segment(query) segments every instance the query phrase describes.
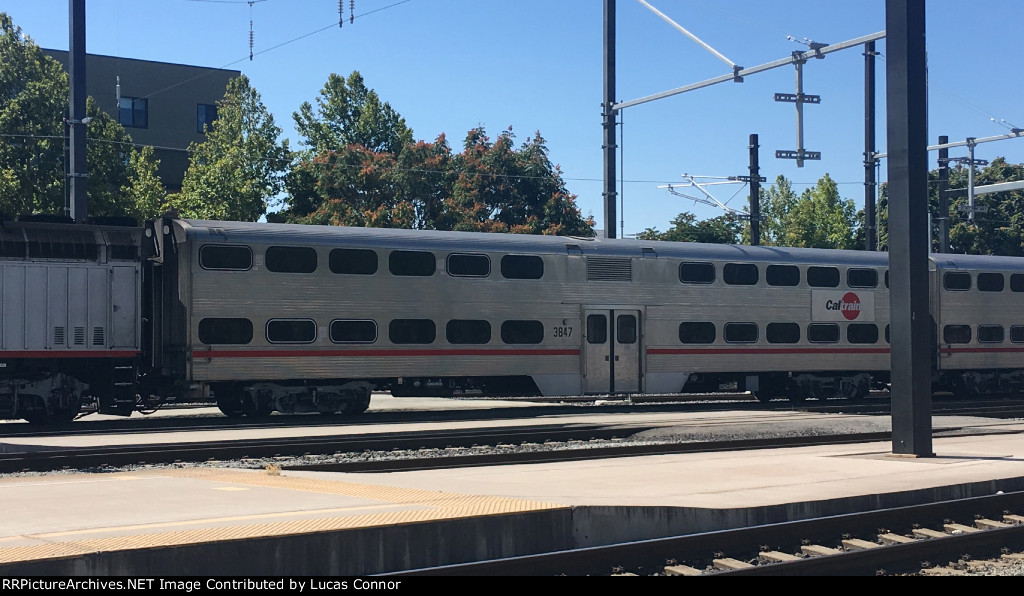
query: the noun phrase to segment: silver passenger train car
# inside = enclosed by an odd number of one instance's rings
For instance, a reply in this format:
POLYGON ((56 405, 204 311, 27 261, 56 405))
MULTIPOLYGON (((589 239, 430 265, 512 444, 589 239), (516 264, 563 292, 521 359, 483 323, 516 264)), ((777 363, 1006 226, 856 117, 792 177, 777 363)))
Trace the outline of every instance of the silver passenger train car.
MULTIPOLYGON (((83 400, 102 412, 129 414, 135 392, 142 402, 212 399, 229 416, 290 412, 359 413, 367 408, 372 390, 387 390, 398 396, 489 396, 649 394, 715 391, 726 387, 751 392, 760 399, 859 398, 889 381, 889 304, 886 253, 560 237, 201 221, 163 218, 137 228, 79 227, 96 248, 85 255, 31 249, 29 234, 67 235, 77 228, 53 226, 45 233, 19 227, 23 245, 0 244, 4 302, 0 351, 0 415, 38 421, 67 419, 83 400), (78 316, 82 296, 87 296, 88 317, 78 316), (39 291, 42 278, 57 293, 39 291)), ((930 261, 936 389, 968 394, 1024 391, 1024 258, 933 255, 930 261)))

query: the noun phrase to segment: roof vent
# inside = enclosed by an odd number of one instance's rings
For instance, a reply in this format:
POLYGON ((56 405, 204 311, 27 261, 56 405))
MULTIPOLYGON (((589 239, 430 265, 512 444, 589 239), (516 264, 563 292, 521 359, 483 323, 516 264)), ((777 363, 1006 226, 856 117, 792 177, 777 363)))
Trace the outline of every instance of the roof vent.
POLYGON ((632 260, 629 258, 615 258, 589 257, 587 260, 587 277, 588 281, 605 281, 628 282, 632 282, 632 260))

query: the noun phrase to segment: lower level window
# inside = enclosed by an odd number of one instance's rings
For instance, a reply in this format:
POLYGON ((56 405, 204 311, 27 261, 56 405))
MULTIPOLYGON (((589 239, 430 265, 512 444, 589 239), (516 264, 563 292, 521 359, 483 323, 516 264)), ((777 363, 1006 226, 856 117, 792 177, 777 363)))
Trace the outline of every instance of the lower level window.
POLYGON ((389 326, 389 335, 390 341, 394 344, 430 344, 434 342, 436 337, 436 325, 431 319, 397 319, 392 321, 389 326))
POLYGON ((312 343, 316 338, 316 325, 313 320, 303 319, 274 319, 267 322, 266 331, 267 340, 272 343, 312 343))
POLYGON ((253 326, 251 320, 244 318, 204 318, 199 322, 198 331, 199 343, 212 345, 223 344, 249 344, 253 338, 253 326))

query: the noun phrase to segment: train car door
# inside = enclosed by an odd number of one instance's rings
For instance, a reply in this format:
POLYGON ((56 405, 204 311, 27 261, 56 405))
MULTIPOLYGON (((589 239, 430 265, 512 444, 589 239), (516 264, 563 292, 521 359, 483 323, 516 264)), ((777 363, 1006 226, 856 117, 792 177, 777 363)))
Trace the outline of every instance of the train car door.
POLYGON ((592 394, 637 393, 641 391, 641 358, 642 354, 641 311, 630 309, 584 309, 584 320, 584 393, 592 394))

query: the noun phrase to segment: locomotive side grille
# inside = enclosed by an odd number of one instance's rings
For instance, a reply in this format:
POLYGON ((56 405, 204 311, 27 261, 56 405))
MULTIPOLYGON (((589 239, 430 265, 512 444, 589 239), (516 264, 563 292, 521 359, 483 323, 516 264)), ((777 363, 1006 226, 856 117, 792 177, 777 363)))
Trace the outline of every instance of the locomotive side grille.
POLYGON ((588 281, 611 281, 632 282, 632 260, 628 258, 611 258, 587 257, 587 277, 588 281))
POLYGON ((85 344, 85 328, 81 326, 75 326, 73 334, 73 345, 80 346, 85 344))
POLYGON ((92 345, 97 346, 101 346, 105 345, 105 335, 103 327, 94 327, 93 332, 92 345))
POLYGON ((65 326, 54 326, 53 341, 54 345, 65 345, 65 326))

